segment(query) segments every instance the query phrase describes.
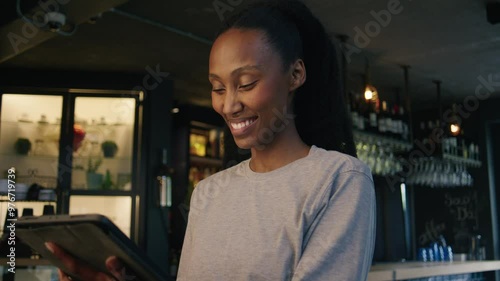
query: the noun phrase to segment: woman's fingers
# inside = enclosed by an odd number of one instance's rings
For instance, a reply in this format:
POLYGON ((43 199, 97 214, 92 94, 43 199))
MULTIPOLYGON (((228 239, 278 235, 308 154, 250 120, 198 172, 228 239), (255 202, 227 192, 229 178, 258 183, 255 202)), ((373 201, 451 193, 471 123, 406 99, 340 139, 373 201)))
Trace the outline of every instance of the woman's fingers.
POLYGON ((69 279, 69 278, 62 270, 58 269, 58 271, 59 281, 71 281, 71 279, 69 279))
POLYGON ((135 274, 131 274, 127 269, 125 265, 117 258, 117 257, 113 256, 112 257, 108 257, 106 261, 106 267, 114 277, 118 279, 120 281, 140 281, 136 278, 135 274))
MULTIPOLYGON (((66 269, 72 274, 80 278, 85 281, 115 281, 116 279, 104 273, 97 271, 90 267, 86 264, 76 259, 55 244, 47 241, 46 245, 47 249, 53 253, 63 264, 66 269)), ((60 270, 59 275, 60 281, 70 281, 71 279, 65 273, 60 270)))

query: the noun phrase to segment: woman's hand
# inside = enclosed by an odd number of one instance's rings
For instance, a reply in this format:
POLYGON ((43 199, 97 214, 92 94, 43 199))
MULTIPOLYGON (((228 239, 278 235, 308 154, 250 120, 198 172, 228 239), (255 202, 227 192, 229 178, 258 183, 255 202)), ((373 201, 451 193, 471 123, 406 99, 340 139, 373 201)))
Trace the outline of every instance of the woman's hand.
MULTIPOLYGON (((106 267, 112 275, 111 277, 108 273, 98 272, 83 262, 79 261, 52 242, 47 242, 46 245, 47 249, 53 253, 64 265, 68 269, 70 273, 80 277, 84 281, 131 281, 138 280, 132 275, 127 275, 125 266, 120 261, 117 257, 113 256, 106 259, 106 267)), ((70 277, 61 270, 59 268, 59 281, 71 281, 70 277)))

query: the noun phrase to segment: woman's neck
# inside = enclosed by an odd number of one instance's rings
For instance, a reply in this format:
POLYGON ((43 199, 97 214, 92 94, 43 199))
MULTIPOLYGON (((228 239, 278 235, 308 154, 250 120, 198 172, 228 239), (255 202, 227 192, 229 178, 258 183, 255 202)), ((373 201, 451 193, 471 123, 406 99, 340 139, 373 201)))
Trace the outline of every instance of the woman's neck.
POLYGON ((265 145, 261 148, 252 148, 251 153, 250 168, 255 172, 268 172, 284 166, 294 161, 307 156, 309 153, 310 147, 303 142, 294 126, 276 135, 274 140, 270 143, 265 145))

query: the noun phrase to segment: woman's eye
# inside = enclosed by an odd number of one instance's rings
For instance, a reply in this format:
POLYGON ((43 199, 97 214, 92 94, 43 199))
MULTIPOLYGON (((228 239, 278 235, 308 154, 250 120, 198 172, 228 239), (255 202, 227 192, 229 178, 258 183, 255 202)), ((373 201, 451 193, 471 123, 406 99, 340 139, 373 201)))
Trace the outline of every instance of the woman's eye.
POLYGON ((248 90, 252 89, 256 84, 258 81, 259 80, 255 81, 251 83, 243 85, 240 86, 241 89, 248 90))
POLYGON ((211 90, 213 91, 211 92, 221 93, 226 89, 223 88, 216 88, 211 90))

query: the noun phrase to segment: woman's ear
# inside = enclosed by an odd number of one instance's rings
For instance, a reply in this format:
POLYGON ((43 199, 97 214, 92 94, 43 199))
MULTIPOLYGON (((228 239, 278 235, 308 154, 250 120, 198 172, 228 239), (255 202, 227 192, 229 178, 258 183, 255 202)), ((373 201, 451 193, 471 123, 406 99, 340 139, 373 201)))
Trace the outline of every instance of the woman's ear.
POLYGON ((294 91, 305 83, 306 79, 306 71, 304 63, 302 59, 298 59, 292 64, 291 68, 290 77, 290 86, 289 91, 292 92, 294 91))

